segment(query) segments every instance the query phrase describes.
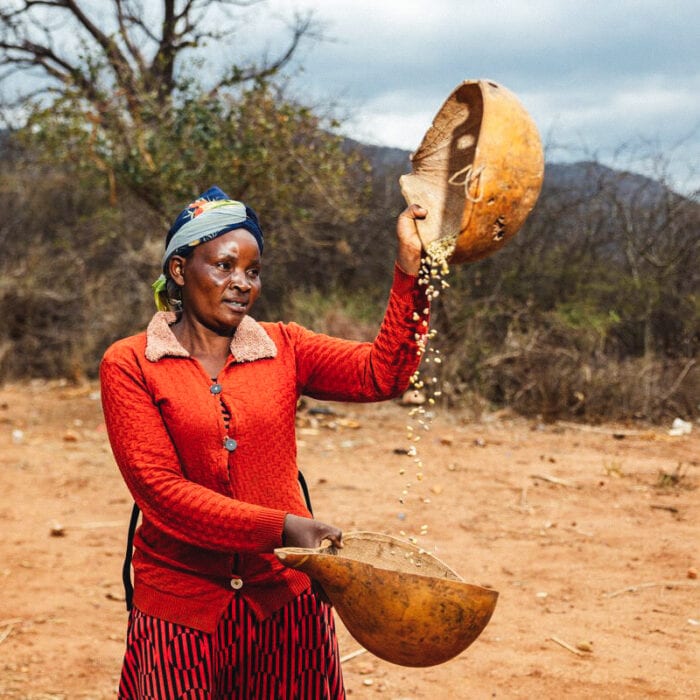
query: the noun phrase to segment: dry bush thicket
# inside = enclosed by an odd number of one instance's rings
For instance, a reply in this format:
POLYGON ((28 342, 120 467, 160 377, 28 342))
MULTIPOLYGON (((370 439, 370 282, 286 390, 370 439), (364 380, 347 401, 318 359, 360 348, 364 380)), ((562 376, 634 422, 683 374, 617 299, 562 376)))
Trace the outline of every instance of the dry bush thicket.
MULTIPOLYGON (((587 174, 588 192, 558 177, 550 179, 530 220, 508 247, 485 261, 452 269, 449 289, 434 306, 433 325, 439 331, 435 342, 445 359, 440 369, 446 403, 482 409, 508 406, 525 415, 595 422, 606 419, 663 421, 676 416, 689 420, 699 416, 700 378, 698 204, 645 179, 627 180, 619 173, 598 168, 598 181, 587 174)), ((149 285, 157 274, 164 232, 162 220, 144 204, 123 192, 114 208, 100 181, 82 179, 69 169, 38 164, 23 151, 8 148, 0 166, 0 194, 9 204, 0 227, 0 380, 63 376, 76 380, 94 377, 102 352, 113 339, 142 330, 154 309, 149 285)), ((403 165, 383 166, 375 160, 372 188, 355 224, 329 223, 310 246, 290 229, 274 227, 266 241, 273 263, 264 272, 266 303, 257 309, 257 318, 295 320, 322 332, 370 340, 383 312, 392 272, 395 216, 403 206, 395 179, 403 165)))
POLYGON ((0 380, 35 377, 64 377, 78 381, 95 375, 99 359, 106 346, 116 338, 132 332, 146 321, 153 307, 148 288, 149 280, 155 277, 161 241, 154 216, 139 202, 127 199, 119 210, 105 206, 106 196, 96 183, 82 184, 70 174, 17 159, 10 168, 5 161, 0 182, 0 197, 12 204, 0 225, 0 380))

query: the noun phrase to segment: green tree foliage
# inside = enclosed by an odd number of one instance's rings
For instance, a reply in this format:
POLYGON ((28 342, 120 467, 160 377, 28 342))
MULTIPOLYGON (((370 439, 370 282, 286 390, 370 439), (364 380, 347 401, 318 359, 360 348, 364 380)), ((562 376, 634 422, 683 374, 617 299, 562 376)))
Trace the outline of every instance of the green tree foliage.
POLYGON ((203 167, 202 158, 216 152, 216 148, 232 148, 224 139, 231 131, 220 134, 221 126, 230 116, 237 124, 235 102, 219 99, 251 85, 261 88, 287 64, 301 41, 312 32, 311 18, 296 17, 288 47, 275 59, 256 61, 237 57, 240 62, 212 69, 216 41, 221 45, 235 35, 231 27, 222 26, 229 12, 255 3, 238 0, 166 0, 146 6, 133 0, 106 0, 98 5, 76 0, 12 0, 0 13, 0 64, 5 70, 4 79, 19 73, 25 83, 36 87, 31 91, 21 91, 18 100, 30 111, 29 131, 50 154, 97 167, 115 182, 122 184, 160 212, 167 212, 197 189, 196 177, 210 175, 202 169, 223 167, 220 157, 212 166, 203 167), (208 46, 210 62, 204 62, 196 51, 208 46))
MULTIPOLYGON (((276 57, 257 60, 239 56, 236 63, 213 68, 217 47, 228 46, 234 33, 228 26, 258 3, 247 0, 168 0, 146 4, 130 0, 107 0, 98 4, 73 0, 13 0, 0 8, 0 62, 5 78, 20 77, 27 88, 9 108, 20 105, 27 119, 13 135, 22 148, 16 160, 6 163, 3 191, 30 208, 17 215, 28 237, 44 256, 61 261, 61 273, 46 280, 36 267, 28 268, 20 285, 5 286, 6 301, 18 309, 13 334, 23 337, 39 319, 28 310, 44 308, 47 285, 58 292, 66 316, 52 325, 53 336, 79 335, 111 301, 114 284, 122 285, 119 301, 129 309, 108 334, 98 333, 100 343, 139 327, 147 312, 140 300, 148 295, 148 282, 156 276, 164 232, 181 207, 213 183, 257 210, 266 234, 265 266, 272 269, 258 313, 273 315, 283 310, 289 289, 318 285, 336 250, 343 248, 341 229, 355 220, 364 203, 366 169, 358 154, 343 147, 334 118, 291 99, 281 86, 281 73, 302 41, 314 37, 312 18, 297 16, 290 27, 289 42, 276 57), (45 230, 36 229, 37 214, 48 221, 45 230), (208 63, 196 52, 207 48, 208 63)), ((78 358, 48 361, 45 373, 77 373, 78 358)), ((2 265, 10 280, 15 279, 11 256, 2 265)), ((6 241, 13 249, 16 239, 6 226, 6 241)), ((95 357, 82 364, 92 372, 95 357)), ((357 264, 348 255, 345 266, 357 264)))
POLYGON ((339 124, 289 98, 273 82, 292 58, 300 42, 315 35, 311 17, 297 16, 290 28, 289 44, 276 58, 256 60, 238 57, 239 62, 214 69, 215 46, 224 47, 236 33, 227 25, 254 3, 247 0, 165 0, 147 5, 131 0, 106 0, 97 7, 77 0, 16 0, 0 12, 0 65, 8 70, 4 75, 40 73, 37 91, 19 97, 29 114, 22 135, 26 143, 50 162, 70 163, 83 172, 103 174, 113 204, 120 189, 147 203, 166 223, 186 202, 215 182, 235 197, 247 200, 273 229, 283 222, 289 244, 317 238, 312 231, 355 219, 361 182, 348 176, 357 158, 343 151, 339 139, 332 132, 339 124), (200 51, 206 46, 209 59, 205 62, 200 51), (152 16, 147 10, 160 7, 152 16))

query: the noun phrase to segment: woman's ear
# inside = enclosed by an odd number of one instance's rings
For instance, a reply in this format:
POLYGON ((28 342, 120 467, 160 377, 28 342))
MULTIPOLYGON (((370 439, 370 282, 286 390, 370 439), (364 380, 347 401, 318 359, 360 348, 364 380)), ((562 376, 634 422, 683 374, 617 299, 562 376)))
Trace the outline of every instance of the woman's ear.
POLYGON ((170 276, 178 286, 184 286, 184 276, 185 258, 181 256, 173 255, 168 262, 168 268, 170 276))

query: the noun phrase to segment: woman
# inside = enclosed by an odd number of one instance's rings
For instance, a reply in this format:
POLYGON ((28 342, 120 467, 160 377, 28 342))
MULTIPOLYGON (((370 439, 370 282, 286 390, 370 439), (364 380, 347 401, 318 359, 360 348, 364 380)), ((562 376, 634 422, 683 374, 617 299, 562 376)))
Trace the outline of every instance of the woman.
POLYGON ((417 340, 424 332, 426 298, 416 281, 422 257, 414 220, 427 214, 414 204, 402 213, 397 222, 398 253, 390 299, 380 332, 373 343, 358 343, 315 334, 293 323, 258 323, 248 315, 261 290, 262 231, 255 213, 214 186, 183 211, 167 234, 162 277, 154 286, 161 307, 166 297, 177 310, 157 312, 144 333, 119 341, 107 350, 100 369, 104 415, 115 459, 144 519, 134 538, 134 596, 118 698, 345 698, 332 613, 303 573, 282 566, 272 552, 280 546, 317 547, 325 538, 342 547, 341 530, 313 519, 299 489, 294 426, 299 395, 338 401, 376 401, 397 396, 406 388, 419 360, 417 340))

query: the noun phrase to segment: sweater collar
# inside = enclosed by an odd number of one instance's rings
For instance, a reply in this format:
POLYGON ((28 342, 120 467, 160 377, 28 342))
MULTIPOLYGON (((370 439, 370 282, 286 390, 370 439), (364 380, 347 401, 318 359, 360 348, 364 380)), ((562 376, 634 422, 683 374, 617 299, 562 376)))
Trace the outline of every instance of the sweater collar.
MULTIPOLYGON (((240 323, 231 341, 230 348, 234 360, 238 362, 247 362, 267 358, 274 358, 277 354, 277 348, 272 340, 260 324, 250 317, 246 315, 240 323)), ((148 325, 146 332, 146 342, 145 357, 152 362, 156 362, 166 356, 179 357, 190 357, 189 352, 179 343, 170 327, 177 319, 177 315, 174 311, 156 312, 148 325)))

